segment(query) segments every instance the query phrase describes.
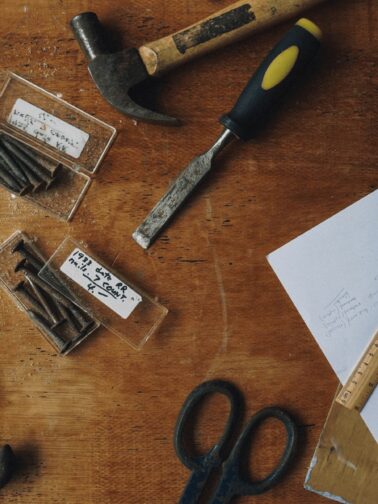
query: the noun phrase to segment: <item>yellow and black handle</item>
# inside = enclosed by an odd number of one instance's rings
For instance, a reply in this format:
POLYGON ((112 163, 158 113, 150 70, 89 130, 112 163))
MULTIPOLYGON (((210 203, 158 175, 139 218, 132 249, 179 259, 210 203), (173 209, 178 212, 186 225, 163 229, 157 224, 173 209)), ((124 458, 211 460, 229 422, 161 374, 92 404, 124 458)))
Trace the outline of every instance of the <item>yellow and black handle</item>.
POLYGON ((256 136, 267 120, 274 111, 283 95, 314 58, 320 46, 321 31, 315 23, 303 17, 290 30, 272 50, 249 81, 232 110, 227 114, 221 117, 220 122, 242 140, 248 140, 256 136))

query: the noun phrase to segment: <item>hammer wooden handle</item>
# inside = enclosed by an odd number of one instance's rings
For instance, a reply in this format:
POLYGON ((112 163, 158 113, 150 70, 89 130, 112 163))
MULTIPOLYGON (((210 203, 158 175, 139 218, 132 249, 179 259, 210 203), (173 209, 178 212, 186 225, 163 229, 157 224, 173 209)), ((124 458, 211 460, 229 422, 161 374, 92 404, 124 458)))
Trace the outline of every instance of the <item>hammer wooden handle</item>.
POLYGON ((273 25, 299 13, 304 10, 324 0, 250 0, 248 1, 239 1, 203 20, 189 27, 174 34, 139 47, 139 52, 146 66, 148 73, 152 76, 157 76, 176 66, 196 57, 237 41, 251 34, 273 25))

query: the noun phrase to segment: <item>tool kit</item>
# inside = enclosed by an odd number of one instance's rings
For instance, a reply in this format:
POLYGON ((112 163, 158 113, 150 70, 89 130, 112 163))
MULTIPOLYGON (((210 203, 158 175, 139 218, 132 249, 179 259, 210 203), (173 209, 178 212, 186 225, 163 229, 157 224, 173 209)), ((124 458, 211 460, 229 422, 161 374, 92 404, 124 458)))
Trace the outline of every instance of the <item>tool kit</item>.
POLYGON ((321 2, 322 0, 240 0, 184 29, 155 41, 144 44, 138 48, 123 48, 115 44, 114 38, 105 27, 94 12, 83 12, 75 16, 70 23, 74 35, 88 62, 88 69, 91 77, 102 95, 108 103, 124 114, 135 119, 157 124, 178 126, 182 123, 179 119, 151 109, 147 105, 135 100, 133 88, 155 77, 160 77, 168 71, 191 60, 223 47, 285 20, 303 10, 321 2))
POLYGON ((12 193, 35 203, 51 214, 63 220, 70 220, 73 216, 84 196, 96 171, 114 139, 116 133, 116 129, 73 106, 13 73, 8 73, 0 93, 0 185, 12 193))
POLYGON ((102 325, 115 334, 119 336, 135 349, 140 349, 158 327, 168 312, 166 308, 102 263, 89 252, 85 244, 77 242, 71 238, 66 238, 47 262, 35 241, 29 238, 25 233, 18 231, 0 246, 0 281, 5 290, 11 295, 21 310, 25 312, 36 327, 60 355, 66 355, 98 328, 102 325))

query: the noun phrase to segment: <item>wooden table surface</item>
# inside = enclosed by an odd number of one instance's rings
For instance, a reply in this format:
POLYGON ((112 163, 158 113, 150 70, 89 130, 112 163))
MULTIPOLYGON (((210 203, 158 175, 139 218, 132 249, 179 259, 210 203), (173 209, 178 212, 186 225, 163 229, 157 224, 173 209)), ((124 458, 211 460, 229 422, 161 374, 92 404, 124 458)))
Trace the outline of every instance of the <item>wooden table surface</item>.
MULTIPOLYGON (((59 358, 2 291, 0 295, 0 383, 1 391, 0 442, 12 444, 21 462, 16 478, 0 492, 0 502, 16 504, 156 504, 177 502, 189 472, 175 456, 172 439, 176 416, 189 391, 206 379, 223 378, 238 384, 246 399, 247 415, 266 405, 279 404, 294 414, 300 426, 300 446, 295 465, 281 484, 264 496, 240 498, 240 502, 315 504, 326 500, 303 489, 303 480, 338 382, 335 375, 268 264, 265 255, 377 188, 376 110, 377 12, 371 0, 328 1, 307 14, 325 30, 323 54, 316 70, 286 103, 265 133, 254 142, 235 144, 160 239, 145 253, 130 236, 182 167, 197 153, 209 147, 220 131, 218 117, 230 108, 249 75, 290 24, 282 25, 171 72, 165 77, 160 92, 160 108, 185 120, 184 126, 175 129, 133 122, 110 107, 101 97, 89 77, 86 64, 68 25, 73 15, 91 9, 117 31, 124 46, 137 46, 190 24, 232 3, 228 0, 162 1, 15 0, 3 2, 0 20, 1 70, 12 70, 117 128, 118 136, 72 223, 59 222, 27 203, 0 190, 0 241, 19 229, 39 239, 43 252, 50 255, 67 234, 86 242, 95 253, 157 297, 170 311, 162 326, 139 353, 130 348, 120 338, 100 329, 67 358, 59 358)), ((279 432, 270 423, 256 441, 257 457, 247 463, 251 471, 260 476, 274 464, 281 445, 279 432)), ((218 398, 206 405, 207 419, 200 422, 196 445, 208 446, 219 430, 227 408, 218 398)))

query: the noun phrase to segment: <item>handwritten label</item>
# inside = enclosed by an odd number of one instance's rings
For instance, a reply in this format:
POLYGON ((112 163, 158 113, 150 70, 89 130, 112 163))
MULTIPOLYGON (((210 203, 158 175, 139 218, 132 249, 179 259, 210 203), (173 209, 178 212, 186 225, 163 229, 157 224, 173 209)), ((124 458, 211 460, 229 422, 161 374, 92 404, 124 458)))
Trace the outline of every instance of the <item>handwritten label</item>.
POLYGON ((75 159, 79 158, 89 138, 89 134, 29 103, 19 97, 16 101, 8 118, 8 123, 58 150, 67 154, 75 159))
POLYGON ((78 248, 76 248, 61 266, 60 270, 79 285, 124 319, 128 318, 131 313, 142 300, 142 297, 130 287, 121 281, 103 266, 78 248))

